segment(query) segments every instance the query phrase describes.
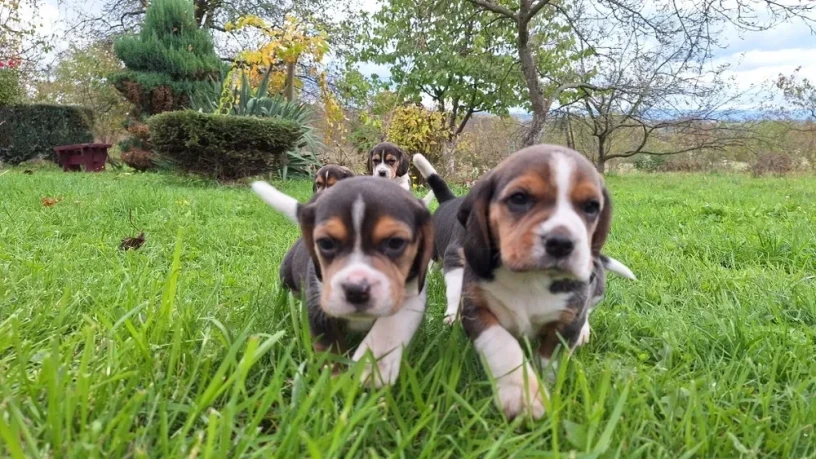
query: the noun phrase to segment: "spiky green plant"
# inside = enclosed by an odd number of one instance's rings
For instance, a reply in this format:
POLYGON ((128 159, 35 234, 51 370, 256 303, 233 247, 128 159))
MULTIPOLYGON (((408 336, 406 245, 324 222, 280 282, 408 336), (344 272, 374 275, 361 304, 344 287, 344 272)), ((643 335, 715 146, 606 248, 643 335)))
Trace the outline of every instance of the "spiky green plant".
POLYGON ((236 116, 273 117, 293 121, 302 128, 302 134, 295 147, 287 152, 285 161, 280 171, 281 178, 285 179, 290 175, 309 175, 321 165, 313 152, 318 150, 322 145, 311 127, 313 112, 307 104, 297 101, 289 101, 279 95, 269 97, 268 86, 271 70, 269 68, 255 89, 253 87, 246 73, 241 71, 240 84, 227 89, 232 92, 228 98, 231 102, 228 107, 219 102, 226 86, 232 86, 231 77, 222 73, 220 80, 211 80, 209 86, 200 91, 190 94, 192 109, 207 113, 221 113, 236 116))

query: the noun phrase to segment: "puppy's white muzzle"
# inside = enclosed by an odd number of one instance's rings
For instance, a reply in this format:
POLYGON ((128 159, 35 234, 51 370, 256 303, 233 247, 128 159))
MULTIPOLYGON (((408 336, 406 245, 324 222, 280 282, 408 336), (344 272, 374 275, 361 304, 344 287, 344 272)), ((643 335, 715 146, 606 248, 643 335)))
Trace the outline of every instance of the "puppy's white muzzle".
POLYGON ((330 286, 330 293, 322 304, 326 313, 335 317, 361 318, 368 317, 380 317, 392 315, 396 306, 392 298, 391 285, 390 279, 383 273, 360 261, 353 261, 334 274, 329 282, 330 286))
POLYGON ((392 175, 392 171, 390 167, 389 167, 383 163, 381 163, 374 168, 372 175, 378 177, 382 177, 390 179, 393 179, 392 175))

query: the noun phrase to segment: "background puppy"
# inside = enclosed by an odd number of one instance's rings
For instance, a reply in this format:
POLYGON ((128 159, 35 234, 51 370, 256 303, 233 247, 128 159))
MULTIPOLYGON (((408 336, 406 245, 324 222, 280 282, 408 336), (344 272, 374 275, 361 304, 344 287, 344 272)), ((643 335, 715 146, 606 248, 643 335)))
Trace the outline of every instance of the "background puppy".
POLYGON ((426 302, 425 277, 433 249, 433 232, 430 213, 420 200, 393 184, 372 177, 355 177, 338 182, 331 190, 304 206, 264 182, 255 182, 251 187, 271 206, 285 214, 294 213, 299 220, 305 246, 310 254, 306 282, 308 316, 316 351, 346 352, 346 334, 356 331, 368 331, 365 337, 352 356, 354 361, 360 360, 370 351, 377 360, 375 372, 370 364, 362 375, 365 381, 374 373, 374 386, 393 384, 397 379, 403 349, 411 340, 423 317, 426 302))
MULTIPOLYGON (((280 266, 279 273, 281 281, 285 288, 296 294, 301 294, 308 265, 310 258, 309 253, 303 243, 303 239, 299 238, 285 255, 280 266)), ((352 177, 355 175, 349 168, 335 164, 323 165, 317 172, 313 184, 313 197, 332 187, 340 180, 352 177)))
MULTIPOLYGON (((539 145, 521 150, 507 158, 475 185, 464 199, 451 199, 441 186, 444 182, 429 176, 429 183, 440 201, 445 201, 433 217, 437 230, 435 253, 443 258, 446 268, 446 282, 452 281, 453 263, 443 257, 450 256, 456 261, 465 259, 462 275, 462 325, 497 383, 497 403, 509 419, 526 412, 536 419, 543 415, 542 388, 530 365, 526 363, 518 338, 538 339, 538 357, 547 365, 561 339, 572 349, 588 337, 587 315, 603 294, 604 266, 628 277, 635 277, 625 266, 600 254, 611 225, 611 200, 601 177, 585 157, 572 150, 554 145, 539 145), (454 214, 460 225, 451 223, 454 214)), ((422 171, 422 162, 414 159, 422 171)))
POLYGON ((368 174, 377 177, 386 178, 393 181, 404 189, 410 191, 411 187, 409 172, 409 158, 399 147, 392 143, 388 142, 383 142, 374 146, 369 153, 368 157, 367 166, 368 174))
POLYGON ((354 172, 347 167, 336 164, 328 164, 323 166, 317 171, 313 184, 313 193, 319 193, 333 186, 337 181, 355 176, 354 172))

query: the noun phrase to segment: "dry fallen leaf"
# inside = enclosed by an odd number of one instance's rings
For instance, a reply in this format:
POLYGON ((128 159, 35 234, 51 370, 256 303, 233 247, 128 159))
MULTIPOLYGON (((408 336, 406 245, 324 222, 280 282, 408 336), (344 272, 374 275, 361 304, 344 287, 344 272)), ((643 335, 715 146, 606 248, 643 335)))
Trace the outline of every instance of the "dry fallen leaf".
POLYGON ((27 175, 32 175, 34 172, 31 170, 30 170, 27 169, 22 172, 27 175))
POLYGON ((51 207, 62 200, 62 197, 56 198, 46 197, 42 197, 41 200, 42 205, 46 207, 51 207))
POLYGON ((140 248, 145 242, 144 232, 140 232, 140 234, 136 237, 128 237, 123 239, 120 245, 120 250, 129 250, 131 249, 136 250, 140 248))
POLYGON ((132 215, 132 209, 129 212, 129 221, 132 226, 139 231, 139 235, 135 237, 127 237, 123 239, 119 246, 120 250, 129 250, 131 249, 136 250, 140 248, 145 242, 145 237, 143 231, 140 230, 133 224, 132 215))

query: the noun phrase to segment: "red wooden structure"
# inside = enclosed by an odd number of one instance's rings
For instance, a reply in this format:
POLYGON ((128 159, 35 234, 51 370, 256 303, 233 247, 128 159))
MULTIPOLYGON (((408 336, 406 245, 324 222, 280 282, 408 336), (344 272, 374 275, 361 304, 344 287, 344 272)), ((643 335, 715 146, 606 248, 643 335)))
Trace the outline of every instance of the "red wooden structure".
POLYGON ((78 144, 55 147, 54 150, 57 156, 57 161, 62 167, 64 171, 80 171, 83 164, 86 172, 97 172, 105 169, 105 164, 107 160, 109 144, 78 144))

